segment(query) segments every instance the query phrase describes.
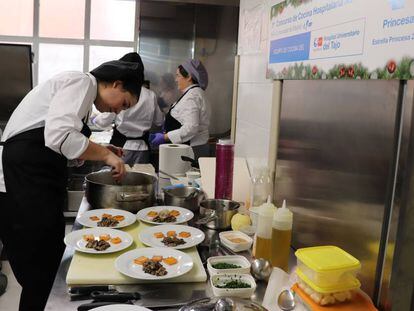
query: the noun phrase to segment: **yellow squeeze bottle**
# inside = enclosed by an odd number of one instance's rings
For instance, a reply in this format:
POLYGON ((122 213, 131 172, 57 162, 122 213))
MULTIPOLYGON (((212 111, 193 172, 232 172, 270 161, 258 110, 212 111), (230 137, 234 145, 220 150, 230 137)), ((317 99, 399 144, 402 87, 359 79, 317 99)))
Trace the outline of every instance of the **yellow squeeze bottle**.
POLYGON ((277 209, 274 215, 272 226, 271 253, 271 262, 274 267, 279 267, 288 273, 288 265, 290 250, 291 239, 292 231, 293 215, 291 211, 286 207, 286 201, 284 200, 281 208, 277 209))
POLYGON ((267 203, 262 204, 259 209, 258 221, 257 226, 256 234, 255 255, 254 253, 255 258, 263 258, 270 261, 271 259, 271 250, 272 228, 272 222, 274 211, 275 213, 276 208, 270 201, 270 197, 269 195, 267 203))

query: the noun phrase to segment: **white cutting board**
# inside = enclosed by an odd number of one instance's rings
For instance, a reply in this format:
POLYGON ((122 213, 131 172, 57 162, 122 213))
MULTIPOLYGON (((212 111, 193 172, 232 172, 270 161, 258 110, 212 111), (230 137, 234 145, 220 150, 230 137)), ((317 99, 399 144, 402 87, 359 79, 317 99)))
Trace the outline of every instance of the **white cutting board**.
POLYGON ((133 237, 134 241, 130 247, 120 252, 109 254, 88 254, 75 251, 66 277, 66 283, 69 285, 85 285, 108 284, 119 285, 124 284, 161 283, 197 282, 205 282, 207 279, 207 274, 202 264, 201 259, 195 247, 183 251, 192 257, 194 265, 191 271, 186 274, 176 278, 149 282, 151 281, 139 280, 125 276, 116 270, 114 264, 116 258, 125 252, 133 249, 145 247, 139 240, 139 231, 152 226, 138 221, 134 224, 121 230, 127 232, 133 237))
MULTIPOLYGON (((245 158, 236 157, 234 160, 233 179, 233 195, 232 200, 245 203, 250 201, 250 177, 249 172, 245 158)), ((207 193, 208 198, 214 198, 215 186, 215 177, 216 157, 202 157, 198 159, 200 167, 202 188, 207 193)))

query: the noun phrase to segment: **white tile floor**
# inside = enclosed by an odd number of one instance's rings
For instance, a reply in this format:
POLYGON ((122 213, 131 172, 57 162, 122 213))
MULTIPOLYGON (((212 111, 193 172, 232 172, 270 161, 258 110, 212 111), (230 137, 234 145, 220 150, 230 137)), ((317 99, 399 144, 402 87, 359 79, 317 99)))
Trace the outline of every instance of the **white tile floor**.
MULTIPOLYGON (((2 272, 7 276, 8 280, 8 285, 6 291, 0 298, 0 311, 14 311, 18 310, 19 300, 20 299, 21 287, 15 278, 11 269, 8 261, 2 261, 2 272)), ((67 225, 65 229, 66 234, 70 232, 72 228, 72 225, 67 225)))

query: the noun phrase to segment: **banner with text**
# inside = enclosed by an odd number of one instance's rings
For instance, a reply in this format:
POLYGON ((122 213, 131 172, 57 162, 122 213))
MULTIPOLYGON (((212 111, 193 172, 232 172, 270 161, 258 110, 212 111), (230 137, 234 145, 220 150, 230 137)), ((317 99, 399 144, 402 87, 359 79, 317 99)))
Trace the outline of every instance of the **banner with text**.
POLYGON ((273 1, 270 10, 269 45, 269 53, 267 73, 267 78, 284 79, 400 79, 405 80, 414 78, 414 0, 288 0, 282 1, 273 1))

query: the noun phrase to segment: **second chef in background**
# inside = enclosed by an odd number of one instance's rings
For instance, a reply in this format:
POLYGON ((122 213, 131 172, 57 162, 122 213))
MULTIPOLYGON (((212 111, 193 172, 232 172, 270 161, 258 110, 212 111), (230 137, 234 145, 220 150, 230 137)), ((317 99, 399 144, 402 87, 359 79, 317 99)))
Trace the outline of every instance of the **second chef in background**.
POLYGON ((189 144, 193 149, 195 157, 196 158, 209 156, 209 148, 208 144, 209 134, 209 124, 210 114, 207 100, 205 96, 205 91, 208 84, 208 73, 204 66, 199 60, 194 59, 190 59, 179 65, 176 71, 176 81, 179 89, 182 94, 180 98, 172 105, 167 114, 164 126, 165 133, 157 133, 151 135, 151 144, 156 147, 162 144, 169 142, 177 144, 189 144))

